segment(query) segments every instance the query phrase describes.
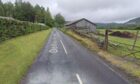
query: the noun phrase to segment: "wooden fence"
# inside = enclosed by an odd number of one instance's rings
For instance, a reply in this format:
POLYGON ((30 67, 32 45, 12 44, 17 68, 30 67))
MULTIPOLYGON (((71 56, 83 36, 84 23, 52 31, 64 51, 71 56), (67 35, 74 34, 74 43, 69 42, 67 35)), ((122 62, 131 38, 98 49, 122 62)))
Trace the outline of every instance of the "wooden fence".
POLYGON ((120 56, 125 58, 134 59, 140 60, 140 46, 136 46, 136 43, 138 39, 139 32, 136 33, 136 37, 134 38, 134 42, 131 44, 129 44, 121 42, 114 41, 110 40, 108 32, 110 31, 108 30, 107 30, 103 33, 105 33, 104 35, 97 33, 93 32, 95 33, 84 31, 85 30, 81 30, 77 29, 79 30, 72 30, 75 32, 81 35, 82 36, 84 36, 90 38, 98 44, 100 48, 101 48, 115 55, 120 56))

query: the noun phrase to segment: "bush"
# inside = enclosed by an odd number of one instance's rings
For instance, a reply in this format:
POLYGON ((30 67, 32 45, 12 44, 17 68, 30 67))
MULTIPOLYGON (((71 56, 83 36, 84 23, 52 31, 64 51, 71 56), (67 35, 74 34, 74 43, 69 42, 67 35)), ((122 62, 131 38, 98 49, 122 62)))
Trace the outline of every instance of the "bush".
POLYGON ((116 31, 114 32, 113 32, 109 35, 115 36, 127 38, 134 38, 135 36, 136 35, 130 32, 124 31, 125 32, 116 31))
POLYGON ((16 19, 1 18, 0 19, 0 42, 1 42, 5 40, 13 38, 19 36, 31 33, 38 31, 44 30, 49 28, 47 27, 46 26, 41 24, 28 22, 15 20, 16 19))
POLYGON ((136 30, 140 30, 140 27, 136 27, 136 30))

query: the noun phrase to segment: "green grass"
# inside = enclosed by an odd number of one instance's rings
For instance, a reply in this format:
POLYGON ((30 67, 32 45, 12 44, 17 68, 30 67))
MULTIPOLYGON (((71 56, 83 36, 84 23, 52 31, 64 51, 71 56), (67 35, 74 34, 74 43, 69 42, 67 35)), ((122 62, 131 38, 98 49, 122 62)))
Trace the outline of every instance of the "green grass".
MULTIPOLYGON (((121 45, 118 47, 114 47, 116 48, 109 47, 109 52, 115 55, 120 56, 126 55, 131 53, 134 51, 131 50, 132 48, 131 44, 132 46, 134 42, 134 38, 123 38, 115 36, 109 36, 110 43, 111 42, 112 42, 116 44, 117 44, 121 45), (124 45, 119 43, 129 44, 128 45, 124 45)), ((120 32, 127 31, 132 33, 136 33, 138 31, 136 30, 118 30, 114 29, 113 31, 122 31, 120 32)), ((138 54, 137 52, 134 56, 133 54, 129 55, 130 56, 134 57, 135 55, 136 58, 140 58, 140 52, 138 54)), ((136 46, 140 47, 140 39, 139 37, 136 43, 136 46)), ((104 34, 105 30, 106 29, 98 29, 98 31, 102 34, 104 34)), ((140 48, 135 47, 137 48, 135 48, 136 51, 140 51, 140 49, 140 48)), ((102 39, 105 38, 103 36, 99 36, 101 40, 102 39)), ((140 37, 140 34, 139 35, 140 37)))
POLYGON ((33 62, 34 60, 37 56, 39 52, 43 46, 51 31, 51 29, 47 30, 45 30, 40 32, 34 33, 27 35, 15 38, 4 42, 0 44, 0 84, 19 84, 19 83, 21 79, 27 71, 30 66, 33 62))

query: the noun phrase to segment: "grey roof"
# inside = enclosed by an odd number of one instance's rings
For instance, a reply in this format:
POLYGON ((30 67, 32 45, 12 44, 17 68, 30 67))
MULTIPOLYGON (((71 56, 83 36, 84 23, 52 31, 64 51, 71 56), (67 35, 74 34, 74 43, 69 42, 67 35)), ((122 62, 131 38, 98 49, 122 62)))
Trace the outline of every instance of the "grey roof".
POLYGON ((84 20, 94 25, 96 25, 96 24, 84 18, 74 21, 71 21, 65 24, 67 26, 71 26, 69 25, 75 24, 83 20, 84 20))

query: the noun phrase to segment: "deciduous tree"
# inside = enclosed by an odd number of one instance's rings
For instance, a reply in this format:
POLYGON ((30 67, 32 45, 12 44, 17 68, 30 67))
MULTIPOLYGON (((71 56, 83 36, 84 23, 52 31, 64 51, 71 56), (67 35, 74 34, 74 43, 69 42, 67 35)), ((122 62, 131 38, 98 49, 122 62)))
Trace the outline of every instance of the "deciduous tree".
POLYGON ((55 16, 55 22, 56 26, 61 27, 63 27, 65 22, 65 18, 59 13, 55 16))

